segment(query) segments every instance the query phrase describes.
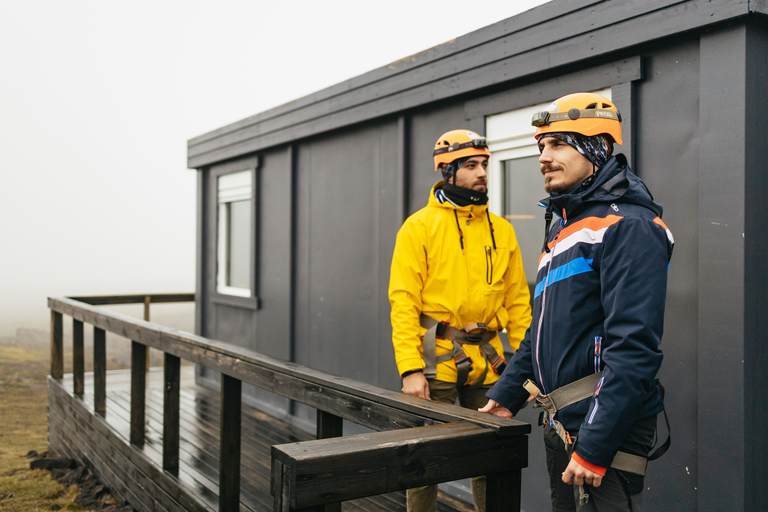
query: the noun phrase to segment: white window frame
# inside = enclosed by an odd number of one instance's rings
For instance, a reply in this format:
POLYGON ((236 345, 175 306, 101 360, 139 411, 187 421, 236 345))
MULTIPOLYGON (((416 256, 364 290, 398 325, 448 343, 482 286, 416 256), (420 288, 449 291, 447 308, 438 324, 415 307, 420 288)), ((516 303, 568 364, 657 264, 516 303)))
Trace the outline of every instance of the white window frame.
MULTIPOLYGON (((500 216, 504 214, 505 195, 503 175, 503 162, 507 160, 539 155, 537 143, 534 137, 536 128, 531 125, 532 116, 537 112, 544 110, 555 98, 550 101, 486 117, 486 135, 490 154, 488 170, 489 207, 490 211, 500 216)), ((606 88, 595 92, 611 100, 611 88, 606 88)), ((507 218, 512 222, 515 218, 507 218)))
MULTIPOLYGON (((228 270, 226 263, 229 259, 227 237, 229 230, 227 208, 228 203, 246 200, 250 200, 253 208, 254 195, 253 190, 253 169, 218 175, 217 180, 217 202, 218 208, 217 231, 217 264, 216 291, 221 294, 249 298, 253 296, 253 282, 249 283, 249 288, 234 287, 226 285, 229 277, 227 274, 228 270)), ((253 281, 253 276, 251 272, 251 281, 253 281)), ((250 260, 253 260, 253 253, 250 260)))

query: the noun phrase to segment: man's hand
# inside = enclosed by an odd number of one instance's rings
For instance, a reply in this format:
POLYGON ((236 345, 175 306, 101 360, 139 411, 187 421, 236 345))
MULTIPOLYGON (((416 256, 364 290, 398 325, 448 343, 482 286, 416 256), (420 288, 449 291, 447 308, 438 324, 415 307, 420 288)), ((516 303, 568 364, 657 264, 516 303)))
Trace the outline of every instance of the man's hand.
POLYGON ((596 487, 600 486, 603 477, 600 475, 582 466, 575 460, 571 459, 565 471, 562 475, 562 481, 567 484, 574 484, 580 486, 587 484, 596 487))
POLYGON ((513 418, 513 414, 505 407, 501 405, 497 402, 491 399, 489 399, 488 403, 482 408, 478 409, 479 412, 493 415, 510 419, 513 418))
POLYGON ((408 375, 402 379, 403 383, 402 392, 413 396, 430 399, 429 387, 427 379, 422 372, 419 371, 408 375))

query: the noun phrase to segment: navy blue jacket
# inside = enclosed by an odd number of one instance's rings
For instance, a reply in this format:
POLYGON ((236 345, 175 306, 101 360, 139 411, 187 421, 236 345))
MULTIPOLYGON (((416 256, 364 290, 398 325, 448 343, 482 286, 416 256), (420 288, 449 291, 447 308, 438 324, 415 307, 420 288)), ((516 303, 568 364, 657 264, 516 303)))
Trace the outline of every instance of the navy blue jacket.
POLYGON ((531 378, 545 394, 602 369, 603 375, 592 397, 562 409, 556 417, 570 432, 579 432, 574 451, 585 460, 599 466, 608 467, 635 421, 658 414, 664 407, 654 380, 663 360, 659 346, 662 336, 668 268, 673 248, 672 235, 661 220, 662 210, 641 180, 631 172, 623 155, 619 154, 607 161, 590 186, 580 185, 567 194, 551 196, 541 202, 562 217, 548 234, 549 252, 543 252, 539 260, 532 323, 524 339, 500 379, 486 395, 516 413, 530 396, 521 385, 531 378))

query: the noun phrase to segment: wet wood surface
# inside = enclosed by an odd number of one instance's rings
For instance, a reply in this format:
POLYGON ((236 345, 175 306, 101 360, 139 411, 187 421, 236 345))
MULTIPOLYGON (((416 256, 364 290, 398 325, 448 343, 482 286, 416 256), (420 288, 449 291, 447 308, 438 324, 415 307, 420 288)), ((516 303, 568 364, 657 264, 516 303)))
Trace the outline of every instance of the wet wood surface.
MULTIPOLYGON (((75 429, 71 418, 76 408, 81 408, 78 428, 89 422, 96 423, 94 436, 99 437, 98 430, 107 428, 122 440, 122 447, 94 438, 86 442, 104 444, 104 454, 116 460, 136 461, 135 451, 142 452, 154 468, 143 468, 144 475, 162 471, 164 464, 174 466, 163 460, 164 400, 166 381, 162 369, 152 369, 146 375, 146 398, 143 443, 130 445, 129 440, 138 434, 131 426, 131 371, 107 371, 106 411, 102 414, 105 424, 89 418, 86 413, 94 413, 94 378, 92 373, 85 374, 83 399, 72 399, 73 384, 71 374, 64 377, 59 393, 67 392, 70 412, 61 413, 62 406, 54 406, 49 421, 49 428, 75 429)), ((184 489, 182 493, 164 489, 171 499, 182 501, 193 498, 201 509, 217 510, 219 502, 220 429, 221 419, 220 394, 195 385, 192 366, 182 366, 180 370, 178 399, 180 403, 178 420, 180 427, 178 446, 178 468, 173 468, 177 483, 184 489)), ((271 446, 310 440, 316 437, 289 423, 277 419, 243 403, 241 411, 240 498, 241 510, 271 511, 274 503, 270 490, 271 472, 271 446)), ((405 510, 405 492, 397 492, 343 502, 343 512, 388 512, 405 510)), ((440 493, 438 512, 469 512, 473 507, 440 493)), ((332 418, 323 418, 328 425, 327 435, 332 437, 340 433, 332 418)), ((124 481, 130 481, 129 469, 111 468, 124 481)), ((140 488, 129 490, 134 499, 146 500, 140 488)), ((167 380, 176 381, 175 376, 167 380)))

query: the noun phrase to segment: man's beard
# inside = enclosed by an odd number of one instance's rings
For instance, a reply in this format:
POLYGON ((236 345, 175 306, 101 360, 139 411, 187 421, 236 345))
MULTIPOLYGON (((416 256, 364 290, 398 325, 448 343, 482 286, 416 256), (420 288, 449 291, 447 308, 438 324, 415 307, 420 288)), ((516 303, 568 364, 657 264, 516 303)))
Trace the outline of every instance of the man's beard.
MULTIPOLYGON (((561 193, 565 192, 571 188, 566 185, 560 184, 550 184, 551 180, 552 179, 548 180, 546 176, 544 176, 545 180, 544 185, 544 189, 546 193, 561 193)), ((542 174, 548 170, 552 170, 562 172, 562 168, 556 168, 550 165, 546 165, 541 167, 542 174)))

